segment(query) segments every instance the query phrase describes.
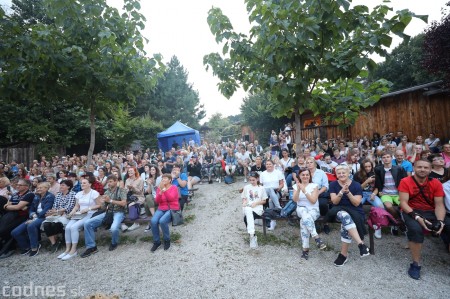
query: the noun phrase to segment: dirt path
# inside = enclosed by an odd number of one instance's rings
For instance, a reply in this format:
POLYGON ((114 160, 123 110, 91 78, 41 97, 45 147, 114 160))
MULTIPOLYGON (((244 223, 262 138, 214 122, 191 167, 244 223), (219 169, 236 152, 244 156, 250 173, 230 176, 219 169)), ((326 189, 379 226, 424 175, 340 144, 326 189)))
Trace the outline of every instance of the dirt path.
POLYGON ((343 296, 352 298, 361 296, 368 298, 447 298, 450 293, 450 256, 444 252, 442 245, 438 239, 427 238, 424 253, 423 279, 416 282, 407 276, 406 272, 410 258, 409 251, 402 248, 405 242, 404 238, 385 234, 382 240, 376 242, 376 255, 360 259, 356 245, 352 245, 349 263, 340 269, 333 266, 339 247, 339 238, 337 228, 323 238, 329 246, 329 250, 321 252, 313 247, 307 262, 300 259, 300 248, 298 240, 298 229, 281 222, 275 231, 266 240, 260 237, 258 250, 250 250, 241 212, 238 190, 244 183, 236 183, 229 186, 216 183, 201 185, 184 216, 192 220, 184 226, 171 228, 171 232, 181 234, 180 243, 173 245, 169 251, 157 250, 154 254, 150 253, 150 241, 143 228, 122 234, 122 239, 132 244, 121 244, 116 251, 110 253, 105 245, 99 247, 99 253, 85 259, 77 258, 63 263, 43 250, 35 259, 17 255, 5 260, 0 260, 0 274, 2 278, 2 287, 15 286, 59 286, 65 290, 65 298, 78 298, 97 292, 120 295, 120 298, 235 298, 251 297, 256 298, 334 298, 343 296))

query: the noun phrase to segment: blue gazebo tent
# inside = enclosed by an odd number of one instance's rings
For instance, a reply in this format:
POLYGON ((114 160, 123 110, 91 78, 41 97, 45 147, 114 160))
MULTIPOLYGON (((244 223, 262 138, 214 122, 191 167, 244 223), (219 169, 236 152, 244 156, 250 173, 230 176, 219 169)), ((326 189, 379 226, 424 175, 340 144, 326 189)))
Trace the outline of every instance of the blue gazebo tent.
POLYGON ((172 147, 172 144, 177 143, 180 147, 184 141, 188 145, 190 138, 198 145, 200 144, 200 135, 198 131, 187 126, 179 121, 177 121, 169 128, 162 132, 157 134, 158 144, 159 148, 160 148, 165 152, 169 151, 172 147))

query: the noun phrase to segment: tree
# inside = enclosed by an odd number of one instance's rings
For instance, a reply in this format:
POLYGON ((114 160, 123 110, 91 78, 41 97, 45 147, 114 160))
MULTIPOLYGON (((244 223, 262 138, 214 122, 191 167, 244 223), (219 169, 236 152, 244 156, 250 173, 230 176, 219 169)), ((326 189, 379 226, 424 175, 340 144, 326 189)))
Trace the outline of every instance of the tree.
POLYGON ((179 121, 197 130, 200 126, 199 122, 205 117, 206 113, 203 105, 200 104, 198 92, 194 90, 192 84, 188 84, 188 74, 176 56, 173 56, 169 62, 162 78, 159 79, 155 89, 146 95, 139 98, 137 105, 133 115, 139 115, 148 114, 154 119, 160 120, 164 128, 171 126, 174 122, 179 121))
MULTIPOLYGON (((218 88, 226 97, 230 97, 239 86, 253 93, 267 92, 270 101, 274 103, 273 115, 278 117, 295 115, 296 127, 300 128, 300 115, 307 109, 314 109, 319 105, 314 105, 320 95, 314 91, 320 81, 334 83, 340 80, 355 79, 364 68, 373 69, 376 64, 368 55, 375 53, 383 56, 387 54, 385 48, 391 46, 391 34, 395 34, 403 38, 409 38, 402 32, 415 14, 405 9, 390 18, 385 17, 392 9, 385 5, 377 5, 370 13, 368 7, 363 5, 350 6, 350 1, 344 0, 286 0, 280 1, 246 0, 249 20, 252 24, 249 36, 234 31, 231 23, 218 7, 209 10, 208 23, 217 43, 223 43, 222 55, 218 53, 212 53, 204 56, 204 63, 220 80, 218 88)), ((297 130, 296 142, 301 141, 300 130, 297 130)), ((331 107, 332 102, 326 102, 326 107, 331 107)), ((313 111, 316 115, 322 111, 313 111)))
POLYGON ((272 112, 274 108, 275 103, 268 100, 268 95, 262 94, 254 94, 244 98, 240 108, 244 121, 244 123, 248 124, 253 131, 257 134, 257 139, 262 140, 267 139, 270 134, 272 130, 278 131, 278 128, 284 128, 286 123, 291 122, 291 120, 286 117, 276 118, 272 116, 272 112))
POLYGON ((138 0, 125 0, 122 14, 107 5, 105 0, 65 0, 57 1, 43 0, 45 15, 52 20, 51 24, 40 23, 26 24, 26 31, 20 31, 16 21, 0 12, 1 22, 7 25, 1 36, 7 38, 8 46, 0 49, 0 57, 6 58, 1 61, 2 76, 1 87, 2 95, 11 99, 27 97, 38 101, 55 103, 64 100, 84 108, 89 112, 90 134, 90 144, 88 155, 90 160, 94 150, 96 118, 105 117, 111 106, 121 103, 133 103, 136 97, 155 85, 162 66, 159 55, 149 59, 143 50, 144 40, 139 30, 143 30, 145 18, 139 13, 140 5, 138 0))
MULTIPOLYGON (((423 65, 430 74, 442 76, 444 80, 444 86, 448 88, 450 85, 450 13, 448 9, 443 11, 443 16, 440 22, 433 22, 429 28, 425 32, 425 37, 423 49, 424 54, 423 65)), ((450 1, 446 5, 450 8, 450 1)))
POLYGON ((430 75, 422 65, 422 58, 424 38, 424 34, 419 34, 408 41, 404 41, 398 46, 387 56, 385 61, 378 64, 374 71, 370 75, 370 80, 373 81, 383 78, 393 83, 392 90, 398 90, 434 81, 440 79, 435 75, 430 75))

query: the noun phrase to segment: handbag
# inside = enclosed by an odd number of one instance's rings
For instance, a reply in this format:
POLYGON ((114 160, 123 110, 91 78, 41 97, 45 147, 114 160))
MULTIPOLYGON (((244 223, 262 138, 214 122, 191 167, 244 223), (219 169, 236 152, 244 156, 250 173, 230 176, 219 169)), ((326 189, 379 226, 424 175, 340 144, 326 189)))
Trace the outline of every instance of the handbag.
POLYGON ((170 209, 170 205, 168 201, 167 202, 168 206, 170 211, 172 223, 172 226, 176 226, 180 225, 184 223, 183 216, 181 210, 174 210, 170 209))
MULTIPOLYGON (((105 215, 102 221, 102 225, 103 225, 105 229, 110 229, 114 219, 114 205, 110 204, 109 204, 106 210, 105 215)), ((116 187, 116 191, 115 193, 114 200, 117 200, 118 196, 119 187, 116 187)))
MULTIPOLYGON (((128 207, 128 218, 133 221, 138 219, 140 214, 140 205, 136 203, 137 204, 132 205, 128 207)), ((105 216, 106 218, 106 215, 105 216)))

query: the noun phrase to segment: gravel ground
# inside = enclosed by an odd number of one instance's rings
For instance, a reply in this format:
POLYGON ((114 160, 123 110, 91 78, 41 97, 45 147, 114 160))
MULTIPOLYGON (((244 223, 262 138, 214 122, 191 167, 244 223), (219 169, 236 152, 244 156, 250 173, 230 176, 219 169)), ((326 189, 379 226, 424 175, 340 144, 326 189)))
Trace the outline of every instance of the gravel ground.
MULTIPOLYGON (((150 241, 142 226, 137 231, 123 233, 121 238, 129 243, 120 245, 116 251, 109 253, 107 245, 99 246, 99 252, 87 258, 77 258, 64 262, 56 259, 57 254, 51 255, 43 250, 35 259, 17 255, 0 261, 0 273, 2 284, 1 299, 12 292, 11 286, 60 286, 56 295, 61 295, 64 289, 65 298, 81 298, 95 293, 116 294, 123 298, 240 298, 246 297, 261 298, 299 298, 303 296, 321 298, 358 298, 450 298, 450 255, 445 253, 443 244, 436 238, 427 238, 424 249, 422 280, 416 281, 409 278, 406 273, 410 260, 410 251, 403 248, 406 243, 405 238, 384 234, 382 240, 376 240, 376 255, 360 259, 357 245, 352 245, 348 263, 339 269, 333 265, 340 246, 337 226, 333 226, 332 232, 322 237, 328 245, 327 251, 319 251, 312 245, 309 261, 300 260, 299 229, 281 221, 274 232, 268 232, 268 238, 259 237, 259 249, 249 250, 249 240, 243 221, 238 189, 245 185, 241 182, 229 185, 215 183, 211 185, 206 184, 200 185, 199 189, 184 215, 192 220, 181 227, 170 227, 171 231, 182 237, 167 251, 159 249, 154 253, 150 253, 150 241)), ((47 292, 47 296, 34 295, 27 298, 50 298, 58 297, 47 292)), ((262 226, 256 229, 262 232, 262 226)), ((79 253, 85 250, 80 248, 79 253)))

